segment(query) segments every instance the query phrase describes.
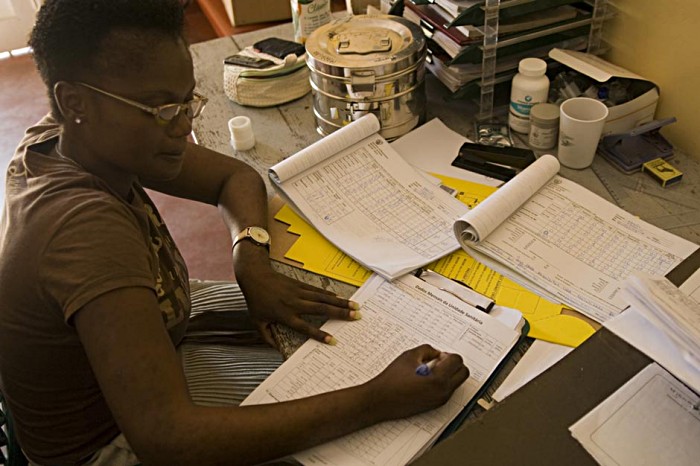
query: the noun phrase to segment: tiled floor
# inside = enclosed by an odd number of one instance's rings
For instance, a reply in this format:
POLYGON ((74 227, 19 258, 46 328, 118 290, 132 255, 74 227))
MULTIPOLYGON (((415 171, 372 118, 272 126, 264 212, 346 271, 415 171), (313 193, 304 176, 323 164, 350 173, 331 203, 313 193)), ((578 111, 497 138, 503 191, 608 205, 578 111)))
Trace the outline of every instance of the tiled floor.
MULTIPOLYGON (((168 225, 189 266, 191 278, 222 280, 232 278, 230 255, 230 238, 218 216, 216 208, 178 199, 155 193, 153 197, 168 225)), ((27 55, 0 60, 0 166, 3 172, 26 128, 38 120, 47 112, 49 107, 43 84, 37 73, 31 56, 27 55)), ((186 34, 191 44, 215 38, 216 35, 196 3, 192 2, 186 11, 186 34)), ((0 199, 4 199, 4 177, 0 187, 0 199)))

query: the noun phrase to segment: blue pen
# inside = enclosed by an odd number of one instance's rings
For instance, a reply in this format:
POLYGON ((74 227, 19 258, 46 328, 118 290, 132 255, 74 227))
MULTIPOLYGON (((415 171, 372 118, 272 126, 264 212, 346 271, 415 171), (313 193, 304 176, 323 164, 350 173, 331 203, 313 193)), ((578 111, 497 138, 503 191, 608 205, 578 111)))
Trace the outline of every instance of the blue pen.
POLYGON ((425 376, 429 375, 434 367, 437 363, 438 362, 438 358, 430 360, 426 363, 423 363, 418 366, 416 370, 416 374, 421 376, 425 376))

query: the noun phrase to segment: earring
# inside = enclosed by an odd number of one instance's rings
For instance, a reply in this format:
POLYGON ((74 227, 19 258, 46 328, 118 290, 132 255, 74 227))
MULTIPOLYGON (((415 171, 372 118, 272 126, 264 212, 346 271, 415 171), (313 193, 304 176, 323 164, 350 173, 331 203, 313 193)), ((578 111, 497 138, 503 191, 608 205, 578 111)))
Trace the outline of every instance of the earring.
POLYGON ((76 117, 74 121, 76 121, 74 122, 79 125, 83 122, 82 121, 79 117, 76 117))

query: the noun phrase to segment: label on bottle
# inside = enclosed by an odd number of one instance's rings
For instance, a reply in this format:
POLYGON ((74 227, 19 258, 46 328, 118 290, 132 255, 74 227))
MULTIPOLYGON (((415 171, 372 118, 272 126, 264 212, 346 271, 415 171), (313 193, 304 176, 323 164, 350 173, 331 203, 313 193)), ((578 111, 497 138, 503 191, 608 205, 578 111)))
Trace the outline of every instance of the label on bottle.
POLYGON ((291 0, 291 7, 295 41, 301 43, 305 43, 311 33, 319 27, 331 21, 331 15, 330 0, 291 0))
POLYGON ((512 110, 517 114, 521 116, 529 116, 531 109, 533 105, 532 100, 532 96, 526 94, 525 101, 511 101, 510 105, 512 110))
POLYGON ((528 143, 533 149, 544 150, 553 148, 556 144, 557 140, 558 128, 555 124, 548 127, 544 127, 531 123, 531 126, 529 136, 528 143))
POLYGON ((519 133, 528 134, 530 127, 530 113, 533 106, 538 103, 546 102, 549 88, 549 80, 545 75, 535 76, 530 76, 519 73, 514 76, 512 83, 509 110, 509 124, 511 130, 519 133))

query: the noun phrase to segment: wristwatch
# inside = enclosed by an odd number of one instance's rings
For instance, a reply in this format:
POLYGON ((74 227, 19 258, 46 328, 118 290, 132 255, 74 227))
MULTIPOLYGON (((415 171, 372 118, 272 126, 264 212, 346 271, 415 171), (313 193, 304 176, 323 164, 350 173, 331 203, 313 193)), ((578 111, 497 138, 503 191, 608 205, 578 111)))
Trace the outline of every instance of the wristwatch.
POLYGON ((236 236, 234 240, 232 245, 232 249, 241 241, 246 239, 251 241, 255 244, 259 246, 265 246, 269 251, 271 239, 269 233, 263 228, 255 226, 251 226, 244 229, 236 236))

